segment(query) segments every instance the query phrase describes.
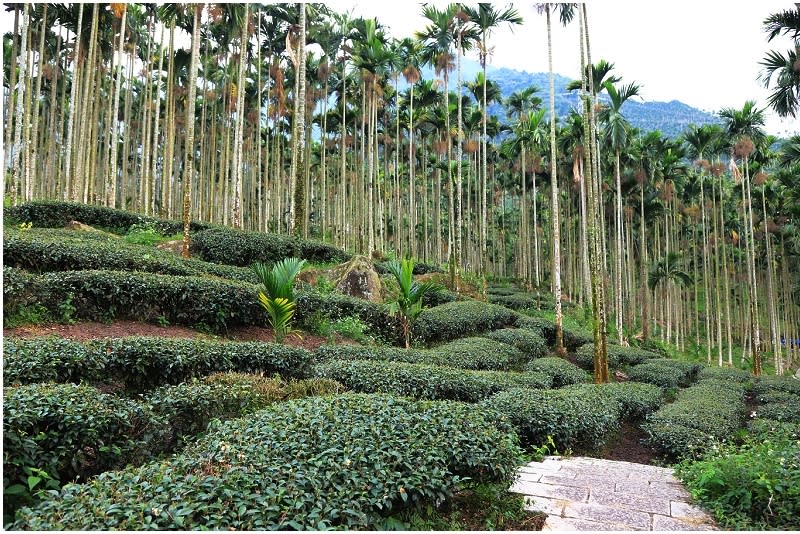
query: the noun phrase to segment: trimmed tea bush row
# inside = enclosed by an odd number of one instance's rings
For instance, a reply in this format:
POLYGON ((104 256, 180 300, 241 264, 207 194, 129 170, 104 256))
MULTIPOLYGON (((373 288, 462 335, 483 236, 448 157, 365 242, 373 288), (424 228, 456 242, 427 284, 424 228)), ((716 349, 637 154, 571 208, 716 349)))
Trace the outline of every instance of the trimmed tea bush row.
MULTIPOLYGON (((542 334, 549 346, 555 346, 555 324, 551 321, 544 318, 519 314, 516 321, 515 326, 519 328, 523 328, 535 330, 539 330, 542 334)), ((585 344, 594 342, 591 332, 577 330, 573 330, 569 328, 562 328, 564 346, 570 351, 574 351, 579 347, 585 344)))
POLYGON ((302 239, 292 236, 238 230, 227 228, 212 228, 197 232, 192 236, 191 251, 206 261, 215 263, 246 267, 255 262, 273 263, 287 257, 294 257, 307 260, 314 263, 339 263, 350 260, 352 255, 331 245, 316 241, 302 239))
POLYGON ((140 462, 150 457, 153 451, 163 451, 167 435, 166 421, 156 415, 144 405, 125 399, 102 393, 89 386, 68 384, 36 384, 17 387, 5 388, 3 393, 4 507, 7 511, 32 502, 32 490, 44 489, 46 480, 52 480, 57 488, 58 482, 87 478, 109 469, 120 468, 131 462, 140 462))
POLYGON ((782 392, 791 393, 796 395, 800 395, 800 381, 787 376, 763 376, 754 381, 754 391, 758 394, 772 392, 782 392))
MULTIPOLYGON (((75 220, 89 225, 106 229, 112 229, 124 235, 132 225, 149 225, 153 227, 163 235, 170 235, 183 231, 183 225, 182 221, 170 221, 122 210, 78 203, 47 200, 29 201, 18 206, 4 208, 4 217, 17 220, 21 222, 31 222, 35 227, 52 228, 62 228, 71 221, 75 220)), ((189 228, 193 232, 213 227, 213 225, 192 221, 189 228)))
POLYGON ((739 369, 730 367, 704 367, 700 372, 698 376, 700 380, 712 379, 727 380, 744 384, 752 383, 753 378, 749 371, 739 369))
POLYGON ((471 406, 454 403, 413 401, 385 396, 349 395, 287 402, 276 408, 269 408, 249 418, 224 422, 197 443, 169 460, 103 474, 89 484, 66 486, 59 495, 32 509, 22 509, 14 529, 48 530, 173 529, 254 530, 277 529, 378 529, 387 513, 408 506, 439 505, 457 490, 465 476, 477 483, 512 483, 518 460, 517 438, 508 424, 471 406))
POLYGON ((323 345, 316 352, 317 361, 325 361, 333 359, 346 360, 369 360, 427 364, 474 370, 507 370, 520 367, 526 360, 525 355, 514 347, 484 338, 463 338, 429 350, 410 349, 406 350, 392 347, 337 345, 323 345))
MULTIPOLYGON (((661 359, 660 355, 646 350, 635 347, 626 347, 618 345, 608 344, 607 349, 608 361, 609 369, 617 369, 622 366, 639 365, 653 359, 661 359)), ((588 370, 593 370, 594 364, 594 345, 590 339, 590 342, 579 347, 576 352, 576 363, 582 368, 588 370)))
POLYGON ((570 362, 562 358, 556 357, 546 357, 532 361, 526 366, 526 370, 539 372, 551 377, 553 381, 553 388, 559 388, 568 385, 586 382, 590 379, 588 374, 570 362))
POLYGON ((505 328, 485 334, 485 337, 511 345, 523 352, 530 359, 544 357, 547 353, 547 346, 540 330, 536 329, 512 328, 505 328))
POLYGON ((389 315, 383 306, 361 299, 344 295, 335 294, 323 295, 314 291, 296 294, 296 312, 295 316, 298 326, 310 326, 318 316, 326 317, 329 321, 333 322, 350 317, 354 317, 367 326, 366 334, 374 338, 379 339, 391 344, 397 345, 403 343, 402 330, 398 321, 389 315))
POLYGON ((789 423, 800 423, 800 395, 778 390, 773 390, 758 394, 757 398, 761 405, 756 411, 756 416, 760 418, 789 423))
POLYGON ((238 281, 258 283, 256 275, 249 269, 215 264, 193 259, 186 259, 156 248, 128 244, 121 240, 96 236, 86 239, 82 233, 51 229, 44 231, 34 229, 23 231, 7 228, 4 235, 3 246, 4 265, 25 269, 34 272, 101 270, 128 271, 139 271, 170 275, 191 276, 211 275, 238 281))
POLYGON ((473 403, 486 398, 499 391, 511 388, 549 388, 552 382, 549 376, 535 372, 520 373, 496 371, 471 371, 441 366, 385 361, 359 360, 348 361, 338 360, 330 360, 315 367, 316 376, 336 380, 348 388, 357 392, 372 393, 386 393, 423 399, 442 400, 455 400, 473 403))
MULTIPOLYGON (((190 276, 172 276, 149 273, 90 270, 86 271, 69 271, 26 276, 11 275, 15 282, 13 294, 3 295, 11 299, 13 307, 33 302, 41 305, 49 311, 53 317, 59 317, 66 298, 70 298, 71 318, 102 322, 121 318, 146 321, 162 318, 174 324, 200 325, 217 332, 225 331, 228 326, 245 325, 264 325, 265 315, 257 300, 257 286, 245 283, 190 276)), ((4 279, 9 274, 10 268, 4 268, 4 279)))
POLYGON ((517 316, 514 312, 504 307, 476 301, 459 301, 445 304, 423 310, 413 327, 412 337, 418 342, 425 343, 447 341, 505 327, 514 324, 517 316))
POLYGON ((569 448, 588 450, 596 448, 604 443, 609 434, 617 430, 622 419, 633 419, 640 418, 658 408, 662 401, 662 391, 658 388, 648 384, 619 383, 602 385, 588 384, 578 384, 552 390, 511 389, 501 392, 478 404, 498 411, 507 417, 517 429, 524 445, 536 447, 548 442, 548 435, 552 437, 559 451, 569 448))
POLYGON ((119 382, 127 389, 140 390, 167 384, 174 384, 221 371, 233 371, 271 374, 278 373, 285 377, 309 377, 313 354, 305 349, 271 343, 255 342, 228 342, 150 337, 125 338, 79 342, 56 338, 6 339, 3 348, 4 385, 25 384, 48 381, 63 382, 119 382))
POLYGON ((727 380, 704 380, 694 386, 679 392, 674 403, 663 407, 648 418, 642 428, 648 433, 650 443, 672 458, 695 457, 714 443, 731 437, 742 425, 745 419, 744 386, 738 383, 727 380))
POLYGON ((542 293, 538 296, 534 293, 518 292, 504 295, 492 294, 489 295, 489 302, 516 310, 534 309, 537 308, 553 309, 554 305, 553 295, 542 293))

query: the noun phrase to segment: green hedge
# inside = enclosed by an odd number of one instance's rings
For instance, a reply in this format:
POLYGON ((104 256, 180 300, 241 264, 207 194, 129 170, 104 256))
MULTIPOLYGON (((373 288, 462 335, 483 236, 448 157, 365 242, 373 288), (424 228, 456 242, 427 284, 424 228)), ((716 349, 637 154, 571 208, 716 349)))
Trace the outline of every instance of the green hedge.
POLYGON ((505 328, 485 334, 485 337, 511 345, 523 352, 529 359, 540 358, 546 356, 548 349, 540 330, 517 328, 505 328))
POLYGON ((105 394, 89 386, 68 384, 35 384, 3 389, 3 450, 4 506, 7 512, 32 501, 30 489, 43 489, 45 477, 31 468, 44 471, 48 477, 62 483, 80 478, 85 479, 106 470, 123 467, 128 463, 140 462, 163 449, 166 436, 165 422, 142 405, 133 401, 105 394), (32 480, 35 475, 40 481, 32 480))
POLYGON ((685 383, 685 373, 679 369, 666 365, 655 363, 645 363, 632 367, 627 370, 627 375, 630 380, 637 382, 649 383, 666 389, 679 387, 685 383))
MULTIPOLYGON (((112 230, 124 234, 134 225, 150 225, 163 235, 170 235, 183 231, 183 225, 182 221, 170 221, 122 210, 78 203, 47 200, 39 200, 25 203, 18 206, 4 208, 4 217, 24 222, 32 222, 34 227, 55 228, 62 228, 69 222, 74 220, 93 226, 112 230)), ((189 228, 193 232, 213 227, 213 225, 192 221, 189 228)))
POLYGON ((492 415, 458 403, 422 402, 383 396, 347 395, 290 402, 257 413, 252 417, 222 423, 195 445, 164 461, 104 474, 88 484, 66 486, 61 493, 33 509, 23 509, 12 528, 36 530, 109 530, 174 529, 181 530, 353 529, 380 530, 385 516, 407 506, 437 506, 455 493, 464 477, 476 482, 510 484, 516 472, 519 451, 512 427, 492 415))
POLYGON ((445 304, 423 310, 412 328, 412 335, 415 341, 425 343, 447 341, 505 327, 514 323, 516 319, 514 312, 503 307, 476 301, 460 301, 445 304))
POLYGON ((435 354, 438 361, 442 365, 464 369, 481 370, 498 370, 505 371, 520 368, 528 359, 525 353, 511 345, 482 337, 469 337, 455 340, 427 351, 429 353, 435 354))
POLYGON ((325 317, 332 322, 349 317, 355 317, 369 328, 364 334, 397 346, 403 342, 402 330, 398 321, 393 317, 389 315, 385 307, 365 300, 343 295, 335 294, 323 295, 314 291, 296 294, 296 312, 295 316, 298 326, 305 327, 312 329, 313 323, 321 317, 325 317))
POLYGON ((786 423, 800 423, 800 395, 777 390, 779 391, 769 391, 758 394, 757 398, 761 405, 756 411, 756 417, 763 419, 769 419, 786 423))
POLYGON ((651 444, 672 458, 692 457, 698 455, 715 443, 725 439, 730 439, 743 424, 746 413, 744 401, 745 390, 742 385, 731 381, 704 380, 694 386, 679 392, 674 402, 663 407, 648 417, 643 429, 648 433, 651 444))
POLYGON ((523 445, 536 447, 546 443, 550 435, 560 451, 569 448, 582 449, 592 449, 602 445, 608 435, 619 428, 621 411, 620 404, 612 400, 596 388, 588 388, 575 389, 566 388, 550 390, 512 389, 498 393, 492 397, 481 402, 480 406, 498 411, 509 419, 517 429, 523 445))
POLYGON ((526 370, 540 372, 553 378, 553 387, 558 388, 568 385, 586 382, 590 379, 588 374, 570 362, 562 358, 556 357, 546 357, 532 361, 527 365, 526 370))
MULTIPOLYGON (((609 367, 611 369, 617 369, 622 366, 638 365, 656 359, 661 359, 660 355, 653 352, 635 347, 626 347, 618 345, 608 344, 607 348, 609 367)), ((593 369, 593 362, 594 346, 591 340, 589 343, 581 345, 576 352, 576 360, 578 365, 582 368, 589 370, 593 369)))
MULTIPOLYGON (((125 319, 152 321, 162 318, 173 324, 199 326, 223 333, 229 326, 248 325, 265 325, 267 316, 257 301, 257 287, 253 284, 190 276, 172 276, 149 273, 87 270, 47 273, 22 279, 13 274, 15 285, 12 295, 12 306, 19 306, 21 302, 38 302, 54 317, 61 317, 65 302, 70 301, 72 319, 106 322, 115 319, 125 319)), ((4 280, 9 273, 10 269, 4 269, 4 280)))
POLYGON ((536 372, 520 373, 497 371, 472 371, 432 365, 362 360, 347 361, 333 360, 315 366, 316 376, 335 380, 353 391, 367 393, 388 393, 424 399, 439 400, 454 400, 473 403, 490 396, 496 392, 511 388, 548 388, 552 382, 549 376, 536 372))
POLYGON ((255 262, 273 263, 287 257, 294 257, 304 259, 314 263, 339 263, 350 260, 352 255, 331 245, 317 241, 301 239, 291 236, 239 230, 227 228, 213 228, 197 232, 193 235, 190 249, 192 253, 209 262, 245 267, 255 262))
POLYGON ((3 348, 4 385, 32 383, 46 381, 69 382, 87 381, 92 382, 119 382, 129 389, 140 390, 166 384, 175 384, 220 371, 254 372, 268 374, 278 373, 285 377, 306 377, 310 375, 313 353, 304 349, 272 343, 254 342, 229 342, 150 337, 131 337, 83 342, 43 338, 19 339, 6 339, 3 348))
POLYGON ((258 283, 258 277, 249 269, 214 264, 194 259, 185 259, 174 254, 151 247, 129 244, 121 240, 92 234, 81 233, 52 229, 43 230, 35 229, 21 231, 7 228, 4 233, 3 248, 4 265, 25 269, 34 272, 100 270, 129 271, 138 271, 181 276, 216 276, 237 281, 258 283))
POLYGON ((428 350, 418 349, 402 349, 394 347, 339 345, 324 345, 319 347, 315 354, 317 361, 338 360, 369 360, 417 363, 473 370, 508 370, 520 367, 526 359, 523 353, 511 346, 483 338, 463 338, 428 350))
POLYGON ((191 436, 204 431, 212 419, 226 420, 255 412, 277 402, 285 400, 344 392, 344 387, 335 381, 324 379, 314 379, 285 382, 277 375, 271 378, 253 374, 226 372, 213 374, 199 380, 195 379, 191 382, 161 387, 148 393, 143 399, 154 412, 162 416, 168 423, 172 440, 170 450, 185 436, 191 436))
POLYGON ((752 380, 752 375, 747 371, 730 367, 704 367, 700 372, 698 376, 700 380, 707 379, 713 379, 728 380, 740 383, 750 383, 752 380))
POLYGON ((520 313, 515 316, 515 320, 513 324, 516 328, 537 331, 540 333, 548 346, 554 346, 555 342, 555 324, 552 322, 540 317, 531 317, 520 313))
POLYGON ((655 385, 635 382, 613 382, 605 384, 578 384, 565 387, 565 391, 578 391, 594 388, 607 397, 608 402, 618 402, 620 406, 620 414, 623 419, 630 420, 639 420, 660 408, 663 403, 663 390, 655 385))
POLYGON ((788 376, 762 376, 754 381, 754 391, 758 394, 769 392, 782 392, 791 393, 796 395, 800 395, 800 381, 788 376))
POLYGON ((502 295, 494 294, 489 294, 489 302, 499 305, 507 307, 514 310, 537 309, 554 309, 554 299, 551 294, 541 293, 537 297, 536 293, 530 293, 518 292, 516 293, 502 295))

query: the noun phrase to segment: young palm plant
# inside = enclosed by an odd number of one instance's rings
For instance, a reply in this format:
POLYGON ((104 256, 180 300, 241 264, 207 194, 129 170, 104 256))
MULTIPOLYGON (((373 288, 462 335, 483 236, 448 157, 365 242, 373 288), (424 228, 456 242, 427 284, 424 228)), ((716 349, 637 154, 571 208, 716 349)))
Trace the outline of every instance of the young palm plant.
POLYGON ((294 258, 285 258, 270 267, 262 263, 254 263, 250 268, 255 272, 267 293, 259 292, 259 301, 268 314, 270 324, 273 329, 276 342, 282 343, 286 336, 291 334, 299 337, 299 331, 291 329, 291 324, 296 308, 293 286, 295 279, 307 261, 294 258))
POLYGON ((388 268, 399 284, 400 292, 396 301, 389 303, 389 310, 392 316, 398 316, 402 325, 406 349, 410 347, 410 332, 411 326, 423 309, 422 298, 429 292, 440 290, 443 287, 432 282, 417 283, 413 278, 414 259, 404 259, 399 262, 395 261, 388 262, 388 268))

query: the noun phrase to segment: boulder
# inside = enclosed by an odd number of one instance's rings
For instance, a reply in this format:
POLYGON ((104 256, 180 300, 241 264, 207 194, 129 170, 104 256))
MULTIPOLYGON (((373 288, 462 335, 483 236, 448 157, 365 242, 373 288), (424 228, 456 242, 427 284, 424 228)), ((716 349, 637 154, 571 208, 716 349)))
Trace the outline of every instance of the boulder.
POLYGON ((76 231, 90 232, 118 239, 120 237, 115 234, 98 229, 86 224, 82 223, 78 221, 72 220, 65 225, 65 229, 76 231))
POLYGON ((376 303, 381 303, 381 280, 371 261, 367 257, 356 255, 348 262, 333 269, 332 278, 336 290, 346 295, 352 296, 376 303))
POLYGON ((179 240, 173 240, 158 244, 155 248, 166 251, 171 252, 178 255, 182 255, 183 247, 183 239, 179 240))

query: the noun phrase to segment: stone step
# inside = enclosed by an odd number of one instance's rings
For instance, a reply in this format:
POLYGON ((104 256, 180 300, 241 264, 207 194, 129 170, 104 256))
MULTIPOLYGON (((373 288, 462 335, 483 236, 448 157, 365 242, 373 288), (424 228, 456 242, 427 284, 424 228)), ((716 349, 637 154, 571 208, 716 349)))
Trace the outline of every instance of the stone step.
POLYGON ((709 514, 691 502, 690 494, 675 477, 673 469, 626 462, 580 457, 565 458, 551 455, 540 462, 533 462, 519 469, 517 478, 509 491, 525 495, 526 509, 549 514, 542 530, 563 531, 604 531, 617 530, 686 531, 717 530, 714 521, 709 514))

